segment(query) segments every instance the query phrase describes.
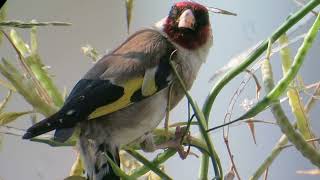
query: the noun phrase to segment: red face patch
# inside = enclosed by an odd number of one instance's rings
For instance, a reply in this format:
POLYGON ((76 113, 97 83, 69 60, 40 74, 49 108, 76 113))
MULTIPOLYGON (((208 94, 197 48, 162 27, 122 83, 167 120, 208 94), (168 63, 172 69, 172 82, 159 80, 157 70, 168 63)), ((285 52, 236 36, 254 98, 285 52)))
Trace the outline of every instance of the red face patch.
POLYGON ((187 49, 196 49, 200 47, 207 42, 210 37, 210 25, 208 12, 207 8, 199 4, 193 2, 185 1, 183 2, 179 2, 174 5, 171 10, 164 26, 164 32, 166 32, 171 40, 174 42, 187 49), (194 29, 179 28, 178 25, 181 14, 187 9, 191 10, 195 18, 195 24, 194 29))

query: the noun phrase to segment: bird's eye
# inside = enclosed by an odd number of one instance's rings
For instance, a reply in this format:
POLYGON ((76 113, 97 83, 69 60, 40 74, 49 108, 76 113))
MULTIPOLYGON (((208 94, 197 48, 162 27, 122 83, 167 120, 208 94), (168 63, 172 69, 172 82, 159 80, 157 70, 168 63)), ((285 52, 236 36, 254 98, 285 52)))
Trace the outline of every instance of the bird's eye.
POLYGON ((173 7, 170 12, 170 17, 176 17, 178 14, 178 10, 174 7, 173 7))

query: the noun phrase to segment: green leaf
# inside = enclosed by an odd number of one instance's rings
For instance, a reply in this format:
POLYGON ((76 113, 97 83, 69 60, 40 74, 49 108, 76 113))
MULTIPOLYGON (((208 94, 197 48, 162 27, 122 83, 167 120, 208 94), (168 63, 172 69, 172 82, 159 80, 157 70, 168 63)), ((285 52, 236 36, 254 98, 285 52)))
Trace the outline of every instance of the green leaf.
POLYGON ((36 79, 38 80, 42 87, 48 95, 52 100, 54 104, 58 107, 60 107, 63 105, 64 101, 62 94, 60 92, 54 83, 52 79, 46 70, 43 68, 44 66, 40 57, 38 54, 34 54, 26 58, 27 65, 29 66, 36 79))
POLYGON ((1 113, 7 104, 10 98, 11 98, 12 93, 11 89, 8 94, 2 102, 0 102, 0 113, 1 113))
POLYGON ((120 169, 120 167, 118 167, 118 166, 105 152, 104 157, 105 157, 112 168, 112 169, 115 173, 116 175, 125 180, 133 180, 133 178, 132 178, 125 173, 125 172, 120 169))
POLYGON ((168 180, 172 179, 172 178, 168 176, 168 175, 158 168, 158 166, 148 160, 143 156, 136 151, 132 150, 133 149, 129 149, 125 151, 128 153, 139 161, 146 166, 160 177, 162 178, 160 179, 164 179, 168 180))
POLYGON ((24 112, 4 112, 0 114, 0 125, 4 125, 9 123, 15 120, 21 116, 28 114, 33 113, 32 111, 26 111, 24 112))
POLYGON ((44 101, 38 94, 34 89, 34 86, 32 81, 18 71, 18 69, 6 59, 2 58, 2 63, 0 63, 0 71, 2 75, 10 81, 12 85, 16 88, 17 92, 23 96, 27 102, 31 104, 37 111, 45 115, 46 116, 48 116, 56 112, 56 108, 44 102, 44 101))
MULTIPOLYGON (((7 15, 7 6, 5 3, 0 9, 0 22, 5 20, 7 15)), ((3 39, 3 35, 1 32, 0 34, 0 43, 1 45, 3 39)), ((0 29, 2 29, 1 26, 0 29)))
MULTIPOLYGON (((297 125, 299 130, 305 139, 310 139, 314 138, 313 134, 310 127, 310 121, 308 115, 305 111, 304 109, 304 105, 300 97, 299 91, 296 87, 294 82, 293 82, 287 92, 287 94, 292 111, 297 121, 297 125)), ((288 47, 284 47, 280 52, 282 64, 283 74, 284 75, 289 71, 292 64, 292 61, 290 49, 288 47)), ((281 45, 289 43, 288 42, 288 38, 284 33, 284 35, 280 37, 279 42, 281 45)), ((315 147, 315 143, 311 143, 314 145, 315 147)))
POLYGON ((302 65, 304 61, 308 51, 311 47, 313 42, 314 41, 320 27, 320 17, 319 15, 317 19, 315 22, 312 27, 309 31, 298 51, 290 68, 288 71, 273 89, 271 89, 269 93, 259 102, 253 107, 243 115, 239 118, 234 121, 236 121, 253 117, 262 111, 268 106, 273 103, 277 102, 279 97, 283 94, 288 87, 289 85, 296 76, 302 65))
POLYGON ((0 80, 0 85, 6 88, 15 92, 16 92, 16 90, 14 86, 12 84, 1 79, 0 80))
POLYGON ((38 46, 37 33, 37 29, 36 27, 32 27, 31 29, 30 36, 31 41, 30 42, 31 46, 31 50, 32 54, 37 54, 38 46))
POLYGON ((30 21, 32 22, 27 22, 11 20, 12 21, 4 21, 0 22, 0 26, 12 27, 19 28, 31 28, 37 26, 70 26, 71 24, 72 23, 62 22, 55 21, 53 22, 37 22, 34 20, 30 21))
POLYGON ((20 36, 16 30, 12 29, 11 28, 9 36, 12 42, 17 49, 21 54, 24 57, 26 57, 30 55, 31 53, 31 51, 29 47, 23 40, 21 36, 20 36))
POLYGON ((53 82, 50 76, 44 68, 43 69, 44 65, 41 60, 39 55, 37 53, 37 41, 36 30, 34 27, 31 31, 31 48, 24 42, 19 34, 13 29, 10 32, 9 39, 13 44, 13 46, 17 49, 17 53, 22 55, 24 57, 20 57, 20 61, 23 65, 24 68, 33 81, 35 88, 39 94, 48 104, 52 104, 52 103, 58 107, 61 107, 64 101, 63 98, 58 89, 53 82))

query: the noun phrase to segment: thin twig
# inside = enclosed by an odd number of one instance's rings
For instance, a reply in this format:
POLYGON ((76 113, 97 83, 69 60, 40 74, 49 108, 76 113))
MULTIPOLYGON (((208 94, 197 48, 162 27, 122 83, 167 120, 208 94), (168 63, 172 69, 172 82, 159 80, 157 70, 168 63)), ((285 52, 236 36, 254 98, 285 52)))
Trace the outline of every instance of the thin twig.
POLYGON ((231 152, 228 139, 226 138, 224 138, 224 141, 227 148, 228 154, 232 164, 233 169, 238 179, 241 180, 241 178, 238 172, 234 161, 234 157, 231 152))
POLYGON ((306 112, 310 112, 310 111, 315 104, 315 103, 317 99, 313 97, 316 96, 320 95, 320 83, 318 83, 315 90, 313 94, 313 96, 311 96, 304 108, 306 112))

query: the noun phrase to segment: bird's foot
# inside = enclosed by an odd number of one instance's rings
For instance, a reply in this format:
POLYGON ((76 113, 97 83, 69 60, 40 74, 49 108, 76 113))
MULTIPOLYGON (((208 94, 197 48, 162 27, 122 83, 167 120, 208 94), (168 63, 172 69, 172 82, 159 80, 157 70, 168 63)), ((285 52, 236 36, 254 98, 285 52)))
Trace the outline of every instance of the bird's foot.
POLYGON ((156 145, 156 149, 162 149, 171 148, 177 150, 178 153, 181 159, 186 159, 189 154, 193 155, 197 157, 198 157, 196 154, 190 151, 190 146, 187 147, 189 148, 185 151, 184 147, 182 144, 183 139, 186 138, 187 141, 189 141, 191 136, 190 136, 189 132, 186 132, 186 129, 179 126, 177 126, 176 129, 175 133, 175 137, 172 139, 159 145, 156 145))

